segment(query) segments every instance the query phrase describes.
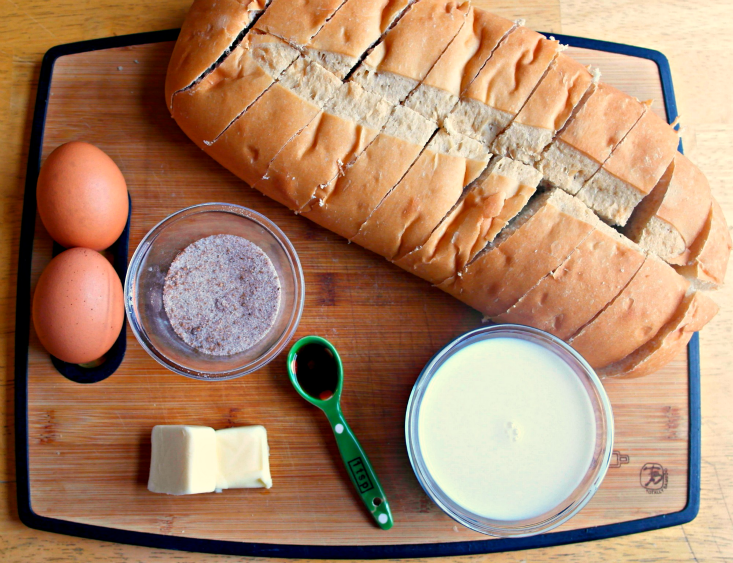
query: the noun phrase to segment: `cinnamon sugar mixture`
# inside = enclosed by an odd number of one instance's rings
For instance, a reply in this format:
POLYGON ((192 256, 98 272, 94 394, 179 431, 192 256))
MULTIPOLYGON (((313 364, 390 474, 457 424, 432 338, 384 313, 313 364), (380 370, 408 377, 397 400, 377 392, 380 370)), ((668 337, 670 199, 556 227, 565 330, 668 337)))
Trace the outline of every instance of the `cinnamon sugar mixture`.
POLYGON ((163 292, 164 307, 175 333, 192 347, 204 353, 214 355, 229 355, 241 352, 255 345, 273 326, 279 309, 281 289, 279 278, 269 257, 255 244, 244 238, 232 235, 214 235, 199 240, 186 247, 173 261, 166 276, 163 292))

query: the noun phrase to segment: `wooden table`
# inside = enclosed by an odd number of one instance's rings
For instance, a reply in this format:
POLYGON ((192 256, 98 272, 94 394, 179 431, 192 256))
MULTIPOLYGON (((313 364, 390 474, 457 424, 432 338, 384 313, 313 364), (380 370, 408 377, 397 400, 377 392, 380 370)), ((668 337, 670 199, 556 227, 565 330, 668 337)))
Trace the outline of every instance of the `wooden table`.
MULTIPOLYGON (((0 0, 0 209, 0 440, 0 559, 8 562, 53 561, 224 561, 226 557, 157 550, 78 539, 30 530, 19 522, 15 505, 13 402, 13 341, 18 241, 27 150, 36 84, 43 53, 53 45, 100 37, 179 27, 189 6, 189 0, 130 0, 124 4, 110 0, 0 0)), ((670 59, 679 110, 682 117, 684 150, 707 174, 713 189, 729 219, 733 222, 733 194, 724 189, 733 179, 733 63, 730 58, 733 41, 729 28, 733 20, 733 4, 719 0, 671 3, 658 0, 638 2, 599 0, 526 0, 520 3, 503 0, 477 0, 477 4, 510 18, 533 14, 526 23, 537 29, 638 45, 662 51, 670 59)), ((700 516, 688 525, 634 536, 533 551, 483 556, 497 561, 554 560, 561 557, 567 561, 706 561, 733 558, 733 420, 733 380, 726 380, 728 366, 733 364, 733 346, 729 343, 733 321, 733 292, 726 288, 716 294, 723 310, 701 335, 702 365, 702 488, 700 516)))

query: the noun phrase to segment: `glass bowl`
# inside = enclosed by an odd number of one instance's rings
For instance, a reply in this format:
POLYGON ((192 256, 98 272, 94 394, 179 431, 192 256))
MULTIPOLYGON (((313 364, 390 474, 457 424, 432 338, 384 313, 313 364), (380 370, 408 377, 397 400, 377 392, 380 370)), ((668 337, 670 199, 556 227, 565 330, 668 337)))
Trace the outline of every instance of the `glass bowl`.
POLYGON ((172 214, 157 225, 143 238, 131 259, 126 278, 124 292, 126 313, 132 330, 140 344, 155 360, 176 373, 196 379, 225 380, 241 376, 261 368, 277 356, 294 334, 300 320, 304 303, 304 280, 301 265, 294 247, 283 232, 271 221, 261 214, 240 206, 223 203, 208 203, 190 207, 172 214), (260 247, 271 260, 281 284, 281 300, 279 310, 273 326, 253 347, 237 354, 222 356, 211 355, 200 352, 187 344, 174 332, 163 306, 163 286, 170 264, 185 247, 202 238, 218 234, 229 234, 243 237, 260 247))
MULTIPOLYGON (((614 431, 611 405, 599 379, 588 363, 566 343, 543 331, 526 326, 506 324, 483 327, 469 332, 452 341, 436 354, 424 368, 415 384, 408 403, 405 426, 408 455, 417 478, 427 495, 445 512, 456 521, 477 532, 498 537, 516 537, 529 536, 549 531, 570 519, 588 502, 600 485, 605 475, 612 456, 614 431), (428 468, 419 436, 419 425, 421 406, 431 380, 443 364, 455 354, 466 347, 480 341, 494 338, 504 338, 525 340, 539 345, 570 367, 579 380, 589 399, 595 421, 595 439, 591 461, 577 486, 565 499, 552 509, 523 519, 502 520, 494 519, 473 512, 450 497, 433 476, 428 468)), ((481 436, 494 435, 489 428, 482 428, 481 436)), ((528 481, 524 488, 531 491, 535 484, 528 481)), ((578 474, 582 475, 585 465, 577 466, 578 474)), ((489 370, 493 364, 490 357, 485 364, 489 370)), ((534 467, 532 471, 541 472, 542 467, 534 467)), ((511 490, 505 486, 502 491, 511 490)))

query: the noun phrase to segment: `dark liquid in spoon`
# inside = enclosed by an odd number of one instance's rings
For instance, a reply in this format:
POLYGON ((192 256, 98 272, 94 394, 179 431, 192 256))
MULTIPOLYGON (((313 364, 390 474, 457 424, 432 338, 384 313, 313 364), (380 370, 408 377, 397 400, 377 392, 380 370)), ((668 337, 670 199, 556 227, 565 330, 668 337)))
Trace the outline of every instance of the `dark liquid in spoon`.
POLYGON ((338 384, 338 366, 335 358, 328 348, 319 344, 313 343, 304 346, 298 351, 295 357, 295 372, 298 382, 303 390, 310 396, 322 400, 326 400, 334 394, 338 384))

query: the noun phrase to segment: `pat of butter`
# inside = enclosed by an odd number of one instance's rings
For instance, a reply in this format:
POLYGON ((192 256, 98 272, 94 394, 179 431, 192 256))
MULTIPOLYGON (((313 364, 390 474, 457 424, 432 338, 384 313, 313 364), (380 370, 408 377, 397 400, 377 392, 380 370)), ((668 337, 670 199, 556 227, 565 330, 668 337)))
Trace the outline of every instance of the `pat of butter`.
POLYGON ((218 470, 216 480, 217 491, 229 488, 271 488, 272 482, 269 465, 269 451, 266 428, 259 426, 253 426, 229 428, 216 431, 216 437, 218 456, 218 470))
POLYGON ((217 484, 217 442, 216 433, 212 428, 201 426, 167 425, 157 425, 152 430, 152 453, 148 488, 151 492, 178 495, 213 492, 217 484))

